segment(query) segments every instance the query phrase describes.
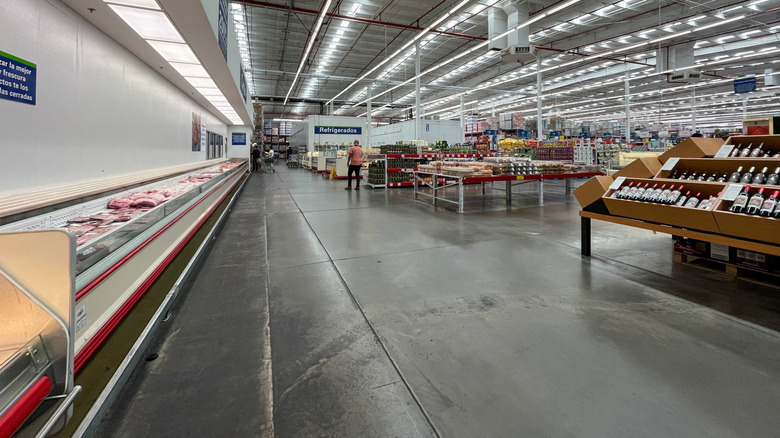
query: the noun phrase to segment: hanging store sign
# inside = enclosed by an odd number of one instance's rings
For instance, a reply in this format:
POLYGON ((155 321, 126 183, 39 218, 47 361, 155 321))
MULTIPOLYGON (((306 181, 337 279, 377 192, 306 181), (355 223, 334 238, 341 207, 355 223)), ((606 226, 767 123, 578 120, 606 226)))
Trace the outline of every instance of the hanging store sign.
POLYGON ((237 146, 242 145, 246 145, 246 133, 244 132, 233 132, 232 135, 232 145, 237 146))
POLYGON ((17 102, 35 105, 36 100, 37 65, 30 62, 1 51, 0 52, 0 98, 17 102))
POLYGON ((218 23, 218 42, 221 50, 226 61, 228 57, 227 54, 228 25, 228 9, 227 0, 219 0, 218 23))
POLYGON ((322 126, 314 126, 314 134, 327 134, 350 135, 362 135, 362 127, 344 127, 322 126))
POLYGON ((736 79, 734 81, 734 90, 735 94, 746 93, 756 91, 756 77, 748 77, 750 78, 736 79))

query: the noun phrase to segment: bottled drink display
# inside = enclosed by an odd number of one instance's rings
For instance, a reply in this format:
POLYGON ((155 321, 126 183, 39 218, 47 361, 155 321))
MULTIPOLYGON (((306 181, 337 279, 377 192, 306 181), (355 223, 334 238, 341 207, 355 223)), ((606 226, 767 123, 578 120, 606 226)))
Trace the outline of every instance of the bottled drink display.
POLYGON ((764 201, 761 207, 759 214, 760 216, 769 217, 775 212, 777 205, 778 195, 780 195, 780 191, 775 191, 769 198, 764 201))
POLYGON ((714 173, 707 177, 706 181, 715 181, 717 177, 717 173, 714 173))
POLYGON ((726 182, 728 179, 729 175, 726 173, 725 172, 722 176, 717 179, 717 182, 726 182))
POLYGON ((731 152, 730 151, 729 157, 738 157, 742 149, 742 145, 741 143, 739 144, 734 146, 734 147, 731 152))
POLYGON ((655 189, 652 194, 647 201, 652 202, 659 202, 660 197, 666 187, 665 183, 662 187, 658 188, 655 189))
POLYGON ((684 186, 681 185, 679 188, 671 190, 671 192, 667 201, 668 204, 673 205, 677 205, 678 200, 680 199, 681 193, 682 190, 684 186))
POLYGON ((753 176, 754 171, 755 173, 755 166, 751 166, 750 170, 749 171, 744 173, 740 179, 740 183, 744 184, 748 184, 752 182, 753 176))
POLYGON ((712 207, 713 209, 715 203, 721 194, 722 193, 718 193, 718 195, 716 196, 711 195, 706 199, 701 202, 698 207, 699 209, 708 210, 712 210, 712 207))
POLYGON ((767 177, 766 178, 766 173, 769 169, 765 166, 762 170, 753 177, 752 183, 756 185, 760 185, 765 184, 767 177))
POLYGON ((745 210, 746 214, 754 215, 758 214, 763 204, 765 197, 764 199, 763 193, 765 189, 761 187, 758 192, 751 197, 745 210))
POLYGON ((695 196, 690 196, 687 201, 684 205, 684 207, 691 208, 696 208, 700 202, 700 198, 701 194, 697 192, 695 196))
POLYGON ((671 185, 670 187, 663 190, 657 201, 658 202, 666 204, 668 201, 671 194, 672 190, 674 190, 675 185, 671 185))
POLYGON ((633 186, 634 182, 631 182, 631 183, 627 185, 623 185, 620 189, 615 191, 612 195, 613 198, 624 198, 629 191, 633 186))
POLYGON ((635 200, 639 200, 648 188, 650 183, 646 183, 644 187, 637 187, 636 191, 631 196, 630 194, 630 199, 635 200))
POLYGON ((684 206, 690 196, 691 191, 687 191, 684 195, 682 195, 674 205, 679 206, 684 206))
POLYGON ((650 188, 646 190, 645 191, 642 195, 640 199, 640 200, 645 201, 649 200, 652 195, 657 188, 658 184, 656 183, 650 188))
POLYGON ((736 198, 730 208, 730 211, 736 213, 742 213, 745 209, 749 200, 749 194, 750 186, 745 186, 738 196, 736 198))
POLYGON ((751 142, 748 146, 740 151, 739 157, 748 157, 750 154, 752 150, 752 144, 751 142))
POLYGON ((767 177, 766 184, 769 185, 777 185, 780 178, 780 167, 777 167, 772 174, 771 174, 767 177))
POLYGON ((691 180, 697 180, 697 173, 695 172, 693 173, 686 179, 691 180))
POLYGON ((755 148, 750 152, 749 157, 753 157, 754 158, 763 155, 763 151, 762 149, 764 145, 763 141, 759 146, 755 148))
POLYGON ((687 180, 688 177, 687 172, 688 171, 684 171, 682 175, 678 178, 681 180, 687 180))
POLYGON ((735 183, 739 181, 742 174, 743 167, 739 166, 736 171, 731 174, 727 181, 730 183, 735 183))

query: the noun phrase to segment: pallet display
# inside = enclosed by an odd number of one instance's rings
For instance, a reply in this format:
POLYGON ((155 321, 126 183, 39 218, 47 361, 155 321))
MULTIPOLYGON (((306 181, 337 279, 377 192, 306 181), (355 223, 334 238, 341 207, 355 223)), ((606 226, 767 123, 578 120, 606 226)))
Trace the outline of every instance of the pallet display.
POLYGON ((578 198, 582 207, 582 253, 590 256, 590 218, 633 226, 765 254, 780 255, 780 221, 777 203, 780 192, 780 135, 773 136, 741 136, 729 138, 711 158, 705 158, 713 151, 699 148, 699 158, 689 158, 698 147, 695 141, 685 141, 664 155, 665 163, 652 177, 623 175, 611 182, 603 179, 588 183, 581 188, 578 198), (735 157, 735 155, 759 155, 764 157, 735 157), (687 158, 677 157, 677 152, 687 158))

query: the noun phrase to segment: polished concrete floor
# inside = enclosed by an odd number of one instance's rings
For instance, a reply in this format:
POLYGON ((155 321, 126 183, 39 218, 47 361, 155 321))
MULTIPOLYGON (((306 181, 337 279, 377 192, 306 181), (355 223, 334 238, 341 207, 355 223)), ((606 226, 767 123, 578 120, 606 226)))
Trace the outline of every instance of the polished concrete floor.
POLYGON ((671 237, 595 221, 592 258, 579 255, 579 205, 560 187, 547 187, 544 207, 538 207, 533 186, 519 187, 510 206, 499 192, 469 196, 465 214, 413 200, 411 189, 344 191, 345 181, 328 181, 315 174, 278 165, 278 173, 253 174, 224 232, 181 310, 193 321, 174 322, 179 328, 160 341, 180 356, 167 359, 169 366, 141 364, 121 401, 105 421, 103 431, 117 437, 147 432, 160 436, 258 436, 272 432, 276 437, 628 437, 776 437, 780 428, 780 300, 776 289, 671 262, 671 237), (177 408, 176 397, 140 400, 139 395, 165 391, 176 385, 193 385, 193 390, 178 390, 183 408, 177 408), (210 324, 209 298, 241 317, 210 324), (183 418, 193 424, 180 434, 167 425, 183 418), (270 341, 271 368, 263 366, 265 341, 270 341), (201 362, 213 349, 215 359, 236 363, 201 362), (246 251, 245 242, 256 244, 256 251, 246 251), (273 425, 263 420, 272 409, 273 425), (247 269, 247 273, 228 275, 236 269, 247 269), (262 330, 267 317, 270 337, 262 330), (236 357, 224 354, 233 347, 236 357), (226 256, 236 250, 242 257, 226 256))

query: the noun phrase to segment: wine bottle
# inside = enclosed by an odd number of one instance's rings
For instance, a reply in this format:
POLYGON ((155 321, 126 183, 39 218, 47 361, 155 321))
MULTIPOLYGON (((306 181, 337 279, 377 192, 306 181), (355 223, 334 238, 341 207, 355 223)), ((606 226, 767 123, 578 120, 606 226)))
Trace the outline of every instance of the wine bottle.
POLYGON ((706 178, 706 173, 702 172, 696 179, 696 181, 704 181, 706 178))
POLYGON ((742 175, 741 180, 740 178, 740 183, 745 184, 750 184, 753 178, 753 173, 755 170, 755 166, 751 166, 750 170, 742 175))
POLYGON ((740 151, 739 157, 748 157, 752 150, 752 144, 751 142, 748 146, 740 151))
POLYGON ((727 181, 730 183, 734 183, 738 182, 741 176, 743 168, 743 166, 739 166, 737 170, 731 174, 727 181))
POLYGON ((741 148, 742 150, 742 145, 741 143, 739 144, 734 146, 732 150, 729 154, 729 157, 736 157, 739 155, 741 148))
POLYGON ((758 157, 763 153, 762 149, 764 145, 763 141, 759 146, 755 148, 750 152, 749 157, 754 157, 752 158, 758 157))
POLYGON ((766 184, 769 185, 777 185, 780 178, 780 167, 777 167, 772 174, 770 174, 767 178, 766 184))
POLYGON ((624 184, 619 190, 616 190, 612 195, 613 198, 615 198, 619 199, 625 197, 625 196, 633 185, 632 181, 629 185, 624 184))
POLYGON ((638 187, 636 191, 630 199, 635 200, 639 200, 648 188, 650 183, 646 183, 644 187, 638 187))
POLYGON ((678 178, 681 180, 686 180, 688 176, 687 173, 687 171, 684 171, 682 175, 678 178))
POLYGON ((637 183, 635 186, 631 187, 627 193, 621 198, 625 199, 632 199, 638 189, 641 184, 642 183, 637 183))
POLYGON ((695 180, 697 179, 696 172, 692 173, 688 178, 688 180, 695 180))
POLYGON ((684 207, 689 208, 696 208, 700 201, 700 197, 701 195, 702 194, 698 193, 694 196, 690 196, 684 206, 684 207))
POLYGON ((762 185, 766 183, 766 172, 768 171, 768 167, 764 167, 761 172, 757 173, 753 178, 752 183, 756 185, 762 185))
POLYGON ((678 170, 674 170, 674 171, 669 178, 672 179, 676 179, 677 177, 678 170))
POLYGON ((680 198, 681 194, 681 192, 684 186, 681 185, 679 188, 675 189, 672 190, 667 201, 668 204, 672 205, 676 205, 676 204, 680 198))
POLYGON ((749 194, 750 186, 746 185, 736 198, 733 203, 729 210, 730 211, 736 213, 742 213, 745 209, 749 200, 749 194))
POLYGON ((714 173, 705 180, 710 182, 715 181, 717 177, 717 173, 714 173))
POLYGON ((749 201, 745 212, 750 215, 754 215, 758 214, 765 199, 763 195, 765 188, 761 187, 758 192, 751 197, 749 201))
POLYGON ((763 202, 761 209, 759 213, 760 216, 769 217, 773 214, 777 206, 778 195, 780 195, 780 191, 775 191, 768 199, 763 202))
POLYGON ((686 195, 682 195, 675 204, 677 206, 684 206, 687 201, 689 197, 691 192, 689 191, 688 191, 684 194, 686 195))
POLYGON ((717 179, 717 182, 726 182, 728 179, 729 175, 726 173, 725 172, 722 176, 717 179))
POLYGON ((675 185, 672 185, 668 188, 664 189, 659 197, 657 202, 664 204, 668 203, 668 200, 671 194, 672 190, 674 190, 675 185))
POLYGON ((661 194, 662 194, 666 187, 666 184, 663 184, 662 187, 655 189, 653 193, 649 199, 647 200, 650 202, 658 202, 660 198, 661 194))
POLYGON ((707 210, 711 210, 720 195, 720 193, 716 196, 710 195, 709 198, 701 202, 698 207, 700 209, 707 210))
POLYGON ((640 199, 642 201, 648 201, 649 199, 653 194, 658 185, 657 183, 650 188, 645 191, 640 199))

